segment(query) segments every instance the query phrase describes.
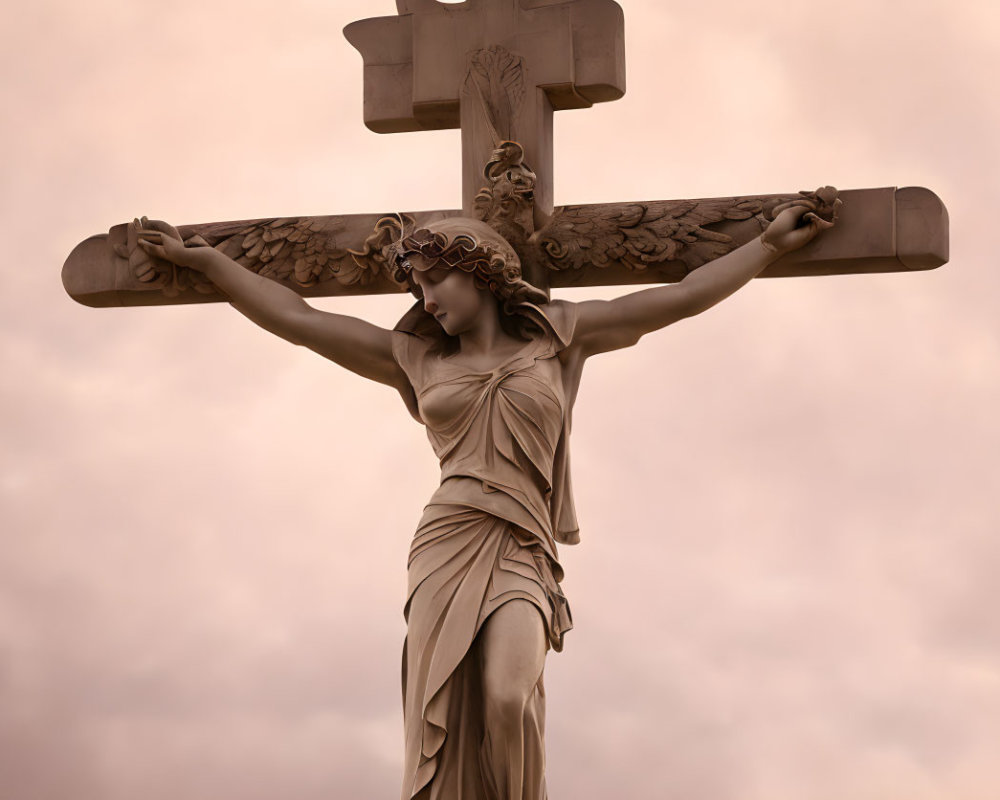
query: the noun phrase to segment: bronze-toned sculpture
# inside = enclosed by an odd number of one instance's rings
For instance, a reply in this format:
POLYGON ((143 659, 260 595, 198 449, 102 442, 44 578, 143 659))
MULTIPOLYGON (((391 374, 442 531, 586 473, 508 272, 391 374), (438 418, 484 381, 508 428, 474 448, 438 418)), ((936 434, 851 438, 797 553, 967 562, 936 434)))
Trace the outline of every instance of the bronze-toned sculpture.
POLYGON ((745 284, 779 257, 804 245, 831 222, 815 214, 821 202, 805 198, 780 212, 762 236, 693 273, 679 284, 643 290, 611 301, 557 302, 523 280, 518 256, 509 243, 482 221, 455 217, 407 231, 404 221, 386 220, 377 230, 382 256, 420 299, 391 332, 352 317, 315 310, 290 289, 250 272, 211 246, 185 245, 177 231, 164 222, 135 221, 138 246, 152 257, 201 272, 240 312, 276 335, 309 348, 359 374, 398 389, 413 417, 424 424, 442 467, 441 484, 426 508, 410 548, 403 679, 406 730, 403 798, 544 798, 544 694, 542 678, 546 649, 561 650, 564 633, 573 625, 561 587, 557 543, 575 543, 579 539, 570 486, 568 448, 571 411, 587 357, 635 344, 642 335, 708 309, 745 284))

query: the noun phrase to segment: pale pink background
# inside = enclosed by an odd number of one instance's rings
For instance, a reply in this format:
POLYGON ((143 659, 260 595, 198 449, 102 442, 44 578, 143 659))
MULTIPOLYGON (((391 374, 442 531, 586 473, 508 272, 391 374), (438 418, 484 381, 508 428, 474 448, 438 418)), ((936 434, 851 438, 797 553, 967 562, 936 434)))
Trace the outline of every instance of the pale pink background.
MULTIPOLYGON (((953 262, 935 273, 758 281, 716 310, 589 365, 576 414, 573 466, 584 544, 562 551, 577 627, 547 668, 549 781, 553 799, 786 800, 994 800, 1000 796, 1000 594, 998 250, 1000 12, 986 0, 787 2, 625 0, 630 90, 624 101, 557 117, 557 202, 590 202, 775 192, 817 187, 931 186, 950 207, 953 262)), ((0 796, 7 800, 305 800, 396 797, 402 744, 398 679, 407 542, 436 477, 431 449, 394 394, 263 333, 224 306, 92 311, 61 292, 60 265, 77 241, 142 212, 180 223, 266 216, 452 207, 459 198, 458 133, 376 137, 361 125, 361 59, 339 34, 350 20, 395 12, 390 0, 220 0, 37 2, 6 8, 0 45, 3 240, 0 504, 0 796)), ((400 297, 321 302, 390 326, 409 302, 400 297)))

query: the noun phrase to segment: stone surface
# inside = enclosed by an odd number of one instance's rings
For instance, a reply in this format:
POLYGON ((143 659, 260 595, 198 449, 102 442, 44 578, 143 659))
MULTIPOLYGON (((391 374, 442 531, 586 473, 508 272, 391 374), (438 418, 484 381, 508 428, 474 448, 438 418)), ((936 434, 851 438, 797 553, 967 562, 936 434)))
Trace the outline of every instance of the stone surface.
MULTIPOLYGON (((935 268, 948 261, 948 218, 946 209, 934 192, 919 187, 847 190, 839 194, 844 202, 838 226, 801 250, 786 256, 761 273, 763 277, 780 277, 922 270, 935 268)), ((348 251, 360 249, 382 213, 242 221, 180 226, 184 238, 199 235, 254 271, 269 275, 308 297, 392 293, 406 290, 374 266, 360 266, 348 251), (254 255, 254 246, 268 228, 278 233, 254 255), (297 234, 306 241, 288 243, 282 235, 297 234), (280 240, 283 246, 273 254, 264 248, 280 240), (308 231, 292 230, 295 225, 308 227, 308 231), (295 262, 304 262, 297 274, 295 262)), ((162 272, 151 281, 140 281, 128 256, 136 251, 129 245, 127 224, 84 240, 71 254, 62 272, 66 291, 79 302, 96 307, 131 306, 224 301, 212 287, 189 272, 161 263, 162 272)), ((539 248, 533 248, 546 269, 545 286, 560 287, 676 282, 704 260, 695 256, 698 241, 684 244, 669 259, 665 250, 645 263, 614 257, 605 266, 562 264, 539 248)), ((605 240, 622 238, 622 231, 656 236, 656 219, 669 209, 703 203, 711 207, 747 205, 764 209, 795 195, 770 195, 697 201, 661 201, 564 207, 554 210, 554 228, 566 216, 605 220, 605 240)), ((759 235, 764 219, 759 211, 742 220, 727 219, 702 225, 705 230, 730 237, 730 242, 715 243, 718 255, 759 235)), ((418 224, 434 218, 459 216, 460 209, 410 214, 418 224)), ((561 236, 561 244, 570 244, 583 233, 561 236)), ((536 244, 547 242, 544 228, 535 239, 536 244)), ((592 229, 585 235, 594 240, 592 229)))

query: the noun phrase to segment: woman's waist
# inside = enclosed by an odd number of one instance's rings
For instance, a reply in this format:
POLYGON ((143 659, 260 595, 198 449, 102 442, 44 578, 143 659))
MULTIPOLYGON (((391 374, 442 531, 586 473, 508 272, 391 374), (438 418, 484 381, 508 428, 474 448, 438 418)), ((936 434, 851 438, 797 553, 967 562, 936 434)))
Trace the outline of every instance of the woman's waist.
POLYGON ((481 479, 469 476, 454 476, 443 481, 425 508, 410 548, 409 567, 413 568, 415 561, 422 557, 437 561, 445 557, 448 561, 460 551, 465 552, 470 541, 484 535, 490 537, 509 532, 520 548, 542 554, 551 564, 559 582, 563 573, 558 564, 557 548, 549 525, 540 525, 534 514, 505 489, 488 485, 481 479))
POLYGON ((507 486, 480 476, 466 475, 446 476, 427 504, 421 526, 441 513, 444 507, 461 507, 478 510, 507 521, 537 537, 547 544, 552 542, 551 523, 547 507, 539 508, 538 498, 530 497, 518 488, 507 486))
POLYGON ((472 449, 468 447, 442 448, 434 447, 440 466, 442 483, 454 477, 469 477, 482 480, 501 487, 509 487, 523 496, 537 500, 536 505, 544 505, 543 501, 551 491, 554 462, 554 451, 539 447, 526 450, 515 441, 501 442, 495 439, 489 446, 472 449))

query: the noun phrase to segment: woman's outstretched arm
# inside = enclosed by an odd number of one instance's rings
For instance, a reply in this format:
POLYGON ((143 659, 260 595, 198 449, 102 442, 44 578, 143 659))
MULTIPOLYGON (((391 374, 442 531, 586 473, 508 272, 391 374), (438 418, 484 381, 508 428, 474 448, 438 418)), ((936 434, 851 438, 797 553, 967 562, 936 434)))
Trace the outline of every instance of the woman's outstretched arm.
POLYGON ((742 287, 780 257, 803 246, 814 238, 822 228, 830 226, 812 214, 806 225, 799 225, 811 209, 801 205, 785 209, 775 219, 761 236, 731 252, 695 270, 677 284, 653 288, 633 293, 608 301, 588 301, 580 303, 578 320, 574 342, 584 357, 633 345, 645 334, 707 310, 742 287))
POLYGON ((247 270, 224 254, 210 247, 185 246, 178 232, 165 222, 143 220, 139 223, 139 245, 150 255, 202 272, 229 300, 234 307, 261 327, 295 344, 302 345, 364 377, 396 388, 405 395, 411 391, 407 378, 392 356, 391 331, 354 317, 321 311, 310 306, 294 291, 276 282, 247 270))

